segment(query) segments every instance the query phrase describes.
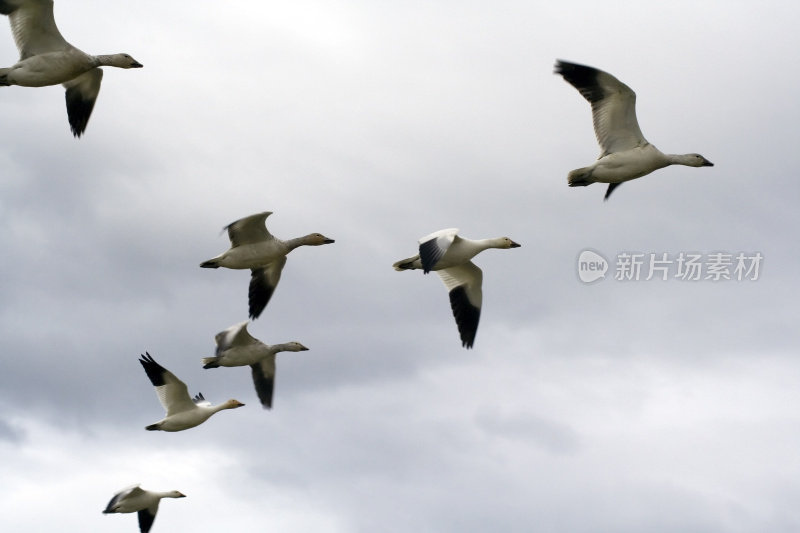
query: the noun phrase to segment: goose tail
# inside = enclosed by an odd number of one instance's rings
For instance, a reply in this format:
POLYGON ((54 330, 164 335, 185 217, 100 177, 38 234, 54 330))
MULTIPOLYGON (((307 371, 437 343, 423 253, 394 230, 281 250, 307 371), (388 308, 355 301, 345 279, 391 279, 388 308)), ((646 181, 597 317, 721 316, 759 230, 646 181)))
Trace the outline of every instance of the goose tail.
POLYGON ((419 260, 419 256, 409 258, 405 259, 395 262, 392 266, 396 271, 400 271, 418 268, 420 268, 414 265, 414 263, 419 260))
POLYGON ((204 369, 217 368, 219 367, 218 361, 218 357, 214 356, 215 357, 208 357, 202 358, 203 367, 204 369))
POLYGON ((592 167, 583 167, 585 168, 576 169, 568 173, 568 184, 570 187, 583 186, 587 186, 595 182, 594 181, 591 176, 592 172, 592 167))
POLYGON ((0 86, 9 86, 12 84, 8 81, 7 76, 11 69, 7 68, 0 68, 0 86))

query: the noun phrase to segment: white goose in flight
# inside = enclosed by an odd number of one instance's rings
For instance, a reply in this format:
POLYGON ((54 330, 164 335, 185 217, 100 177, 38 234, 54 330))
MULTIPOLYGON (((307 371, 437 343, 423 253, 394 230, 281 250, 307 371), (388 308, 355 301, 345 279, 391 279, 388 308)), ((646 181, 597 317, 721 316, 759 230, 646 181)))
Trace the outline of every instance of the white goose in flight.
POLYGON ((292 352, 307 351, 307 347, 296 341, 281 344, 267 345, 251 336, 247 329, 248 321, 230 327, 215 336, 216 348, 216 356, 201 359, 205 369, 223 367, 250 366, 255 389, 263 407, 269 409, 272 405, 276 367, 276 353, 288 351, 292 352))
POLYGON ((570 187, 590 185, 597 182, 610 184, 604 197, 605 201, 616 187, 623 182, 644 176, 658 169, 675 164, 697 167, 714 165, 697 153, 679 155, 663 153, 645 139, 638 125, 635 108, 636 96, 633 90, 613 76, 603 71, 588 66, 557 60, 554 71, 576 88, 592 107, 594 130, 602 151, 597 161, 590 166, 571 171, 568 175, 568 183, 570 187))
POLYGON ((219 255, 200 264, 204 268, 251 269, 248 301, 249 305, 249 317, 255 319, 259 317, 269 301, 279 281, 288 253, 300 246, 317 246, 336 242, 319 233, 314 233, 284 241, 273 236, 267 229, 265 224, 266 218, 273 212, 262 212, 238 220, 225 227, 231 243, 231 248, 219 255))
POLYGON ((137 512, 139 525, 141 533, 148 533, 153 525, 158 509, 161 498, 182 498, 186 496, 178 491, 158 492, 143 490, 138 484, 122 490, 114 495, 103 512, 104 514, 117 513, 130 513, 137 512))
POLYGON ((459 237, 457 227, 438 231, 419 239, 419 255, 398 261, 393 264, 394 270, 422 269, 425 274, 436 270, 449 292, 452 311, 456 321, 463 347, 471 348, 474 343, 480 316, 482 301, 482 270, 470 261, 474 256, 483 251, 491 248, 506 249, 521 246, 507 237, 476 240, 459 237))
POLYGON ((70 127, 74 137, 80 137, 85 130, 99 92, 103 73, 101 66, 112 66, 122 68, 139 68, 143 66, 127 54, 99 55, 95 56, 84 53, 65 40, 59 31, 54 20, 52 0, 0 0, 0 14, 8 15, 15 42, 20 54, 19 62, 8 68, 0 68, 0 86, 16 85, 30 87, 38 87, 62 84, 66 89, 66 104, 70 127))
POLYGON ((147 375, 156 390, 157 395, 166 412, 165 418, 144 428, 150 431, 158 430, 170 432, 182 431, 196 426, 204 422, 214 414, 222 410, 241 407, 245 405, 234 398, 213 407, 200 392, 193 400, 189 394, 186 384, 169 371, 159 364, 147 352, 139 360, 147 375))

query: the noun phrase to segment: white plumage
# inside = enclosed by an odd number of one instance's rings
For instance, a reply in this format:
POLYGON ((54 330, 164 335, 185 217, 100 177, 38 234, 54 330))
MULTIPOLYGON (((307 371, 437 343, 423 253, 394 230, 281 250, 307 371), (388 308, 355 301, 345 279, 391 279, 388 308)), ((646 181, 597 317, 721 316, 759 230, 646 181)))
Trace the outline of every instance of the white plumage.
POLYGON ((189 394, 186 384, 155 361, 148 353, 141 356, 140 362, 156 391, 158 397, 166 412, 165 418, 156 423, 146 426, 147 430, 159 430, 171 432, 180 431, 194 427, 204 422, 214 414, 222 410, 237 408, 245 405, 234 398, 213 407, 200 393, 192 399, 189 394))
POLYGON ((157 492, 141 489, 138 484, 133 486, 125 488, 114 495, 103 512, 104 514, 117 513, 130 513, 137 512, 140 529, 140 533, 148 533, 152 526, 157 513, 161 498, 182 498, 186 496, 178 491, 157 492))
POLYGON ((458 236, 458 228, 450 228, 435 232, 419 240, 419 255, 395 262, 392 266, 397 270, 422 269, 426 274, 431 271, 437 272, 448 290, 453 314, 459 330, 462 346, 469 348, 473 346, 479 321, 482 303, 482 270, 470 261, 476 255, 484 250, 492 248, 507 249, 521 246, 507 237, 473 240, 458 236))
POLYGON ((255 389, 263 407, 269 409, 272 405, 276 367, 276 353, 289 351, 296 352, 309 350, 304 345, 295 341, 281 344, 267 345, 249 334, 247 327, 248 321, 230 327, 215 336, 216 348, 216 356, 203 358, 203 368, 250 366, 255 389))
POLYGON ((80 137, 85 130, 100 89, 103 73, 99 66, 111 66, 128 69, 143 67, 128 54, 88 55, 66 41, 59 31, 54 20, 52 0, 0 0, 0 13, 8 15, 14 39, 20 54, 19 62, 8 68, 0 68, 0 86, 14 85, 32 87, 38 87, 62 84, 66 89, 65 97, 70 127, 74 137, 80 137))
POLYGON ((638 125, 635 108, 636 96, 633 90, 613 76, 603 71, 591 67, 557 60, 554 71, 576 88, 592 107, 594 130, 602 151, 597 161, 590 166, 571 171, 568 176, 568 186, 586 186, 597 182, 610 184, 604 198, 608 198, 611 193, 620 183, 641 177, 661 168, 675 164, 696 167, 714 165, 700 154, 664 154, 645 139, 638 125))
POLYGON ((319 233, 314 233, 284 241, 273 236, 266 228, 265 221, 272 212, 262 212, 238 220, 225 227, 231 243, 231 248, 219 255, 200 264, 204 268, 251 269, 251 278, 248 295, 249 315, 252 319, 258 318, 270 299, 279 281, 288 253, 300 246, 316 246, 336 242, 319 233))

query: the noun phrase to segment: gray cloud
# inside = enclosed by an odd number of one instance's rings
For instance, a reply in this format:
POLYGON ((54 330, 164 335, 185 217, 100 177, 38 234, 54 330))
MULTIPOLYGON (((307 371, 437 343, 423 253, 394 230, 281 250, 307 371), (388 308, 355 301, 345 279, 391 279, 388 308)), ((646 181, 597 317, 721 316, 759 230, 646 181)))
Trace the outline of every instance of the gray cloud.
MULTIPOLYGON (((182 2, 121 11, 112 6, 96 14, 86 2, 55 3, 60 31, 83 50, 131 52, 146 68, 108 73, 86 136, 77 142, 69 135, 61 88, 1 88, 0 127, 0 324, 5 356, 0 381, 0 443, 4 451, 0 511, 13 531, 132 530, 134 521, 98 513, 115 489, 134 483, 185 491, 190 497, 162 508, 154 530, 257 531, 267 526, 286 531, 792 531, 797 525, 796 413, 797 279, 796 210, 797 74, 787 67, 787 51, 798 49, 792 7, 674 3, 660 7, 569 2, 543 7, 512 1, 486 6, 450 2, 385 5, 356 1, 321 5, 301 1, 285 5, 246 2, 237 10, 209 10, 182 2), (336 239, 335 245, 292 252, 273 300, 249 331, 267 343, 300 340, 310 351, 279 355, 274 410, 259 408, 247 369, 202 370, 199 359, 214 352, 213 334, 246 318, 248 272, 200 270, 198 264, 228 247, 223 225, 263 209, 275 211, 268 228, 281 238, 319 231, 336 239), (698 151, 716 163, 713 169, 668 168, 619 188, 607 203, 601 186, 568 189, 566 173, 598 157, 587 103, 551 70, 556 57, 586 63, 612 72, 636 90, 644 135, 664 152, 698 151), (475 259, 484 272, 484 305, 474 351, 461 349, 444 286, 434 275, 392 271, 392 261, 415 254, 417 238, 444 227, 458 227, 469 238, 508 235, 523 246, 510 252, 488 251, 475 259), (755 282, 603 281, 587 287, 576 278, 575 259, 587 246, 611 258, 620 252, 759 251, 764 255, 762 278, 755 282), (142 427, 161 418, 162 409, 136 358, 145 351, 215 403, 234 396, 248 405, 180 434, 152 434, 142 427), (49 501, 48 514, 33 505, 49 501)), ((17 54, 8 30, 0 41, 0 65, 11 65, 17 54)))
POLYGON ((24 433, 17 427, 12 424, 10 424, 4 420, 0 419, 0 440, 6 441, 10 443, 17 443, 21 442, 24 438, 24 433))

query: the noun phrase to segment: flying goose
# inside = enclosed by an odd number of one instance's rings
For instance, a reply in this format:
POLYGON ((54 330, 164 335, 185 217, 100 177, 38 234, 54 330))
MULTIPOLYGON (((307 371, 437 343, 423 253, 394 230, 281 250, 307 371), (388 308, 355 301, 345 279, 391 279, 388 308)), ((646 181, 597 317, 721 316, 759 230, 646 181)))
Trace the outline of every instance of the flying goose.
POLYGON ((267 229, 265 224, 266 218, 273 212, 263 212, 237 220, 222 229, 227 230, 231 245, 230 249, 220 255, 199 264, 203 268, 251 269, 251 280, 249 286, 249 317, 255 319, 259 317, 269 301, 279 281, 286 259, 287 254, 302 245, 315 246, 336 242, 318 233, 314 233, 284 241, 273 236, 267 229))
POLYGON ((562 75, 565 80, 577 89, 584 98, 591 104, 595 134, 602 151, 597 161, 590 166, 571 171, 568 175, 568 183, 570 187, 589 185, 596 182, 609 184, 604 200, 623 182, 644 176, 658 169, 675 164, 697 167, 714 165, 697 153, 679 155, 663 153, 645 139, 638 125, 635 109, 636 96, 633 90, 608 73, 588 66, 557 60, 554 73, 562 75))
POLYGON ((178 491, 158 492, 143 490, 138 484, 124 489, 114 495, 103 512, 104 514, 117 513, 127 513, 138 512, 138 520, 141 533, 149 533, 155 519, 161 498, 182 498, 186 496, 178 491))
POLYGON ((14 39, 20 54, 20 61, 8 68, 0 68, 0 86, 16 85, 30 87, 38 87, 62 84, 66 89, 66 105, 71 131, 75 137, 80 137, 85 130, 99 92, 103 73, 99 67, 108 66, 123 68, 139 68, 143 66, 127 54, 99 55, 89 55, 76 48, 65 40, 59 31, 54 20, 52 0, 0 0, 0 13, 8 15, 14 39))
POLYGON ((222 410, 245 406, 234 398, 213 407, 200 392, 194 399, 190 398, 186 384, 169 371, 159 364, 147 352, 139 360, 147 375, 156 390, 157 395, 166 412, 165 418, 160 421, 145 427, 148 431, 158 430, 170 432, 182 431, 196 426, 204 422, 214 414, 222 410))
POLYGON ((487 249, 493 248, 506 249, 521 246, 507 237, 473 240, 458 236, 458 228, 450 228, 441 230, 419 239, 419 255, 398 261, 393 264, 394 269, 398 271, 416 269, 422 269, 425 274, 436 270, 449 292, 452 311, 456 321, 463 347, 471 348, 474 342, 479 321, 482 301, 482 270, 470 261, 477 254, 487 249))
POLYGON ((205 369, 223 367, 250 366, 255 389, 263 407, 267 409, 271 408, 274 388, 276 353, 288 351, 296 352, 309 350, 304 345, 295 341, 283 344, 267 345, 251 336, 247 329, 247 321, 229 327, 215 336, 216 348, 216 356, 201 359, 205 369))

